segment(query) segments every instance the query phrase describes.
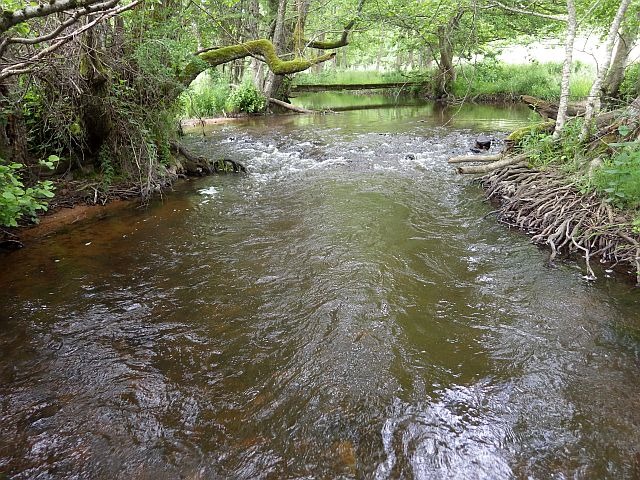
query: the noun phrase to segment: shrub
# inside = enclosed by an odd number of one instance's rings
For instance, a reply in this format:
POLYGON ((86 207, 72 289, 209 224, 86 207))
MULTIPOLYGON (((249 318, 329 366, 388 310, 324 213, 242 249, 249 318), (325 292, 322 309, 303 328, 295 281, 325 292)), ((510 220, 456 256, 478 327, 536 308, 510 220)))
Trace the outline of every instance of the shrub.
MULTIPOLYGON (((6 163, 0 158, 0 224, 4 226, 17 226, 18 220, 25 216, 29 217, 31 220, 35 220, 38 210, 47 211, 47 205, 46 199, 54 196, 54 187, 51 181, 46 181, 38 182, 34 187, 25 187, 20 176, 19 172, 24 166, 19 163, 6 163)), ((57 157, 51 156, 48 161, 40 163, 49 167, 53 167, 53 162, 58 160, 57 157)))
POLYGON ((229 110, 234 112, 255 113, 262 111, 266 105, 266 99, 258 90, 251 81, 245 81, 237 88, 232 92, 227 101, 227 106, 229 110))
POLYGON ((593 184, 596 190, 603 194, 613 205, 623 208, 636 208, 640 207, 640 143, 636 142, 625 142, 619 152, 606 161, 602 167, 595 174, 593 180, 593 184))
POLYGON ((636 97, 640 94, 640 63, 634 63, 629 65, 625 71, 624 79, 620 87, 620 95, 622 99, 628 102, 632 101, 636 97))

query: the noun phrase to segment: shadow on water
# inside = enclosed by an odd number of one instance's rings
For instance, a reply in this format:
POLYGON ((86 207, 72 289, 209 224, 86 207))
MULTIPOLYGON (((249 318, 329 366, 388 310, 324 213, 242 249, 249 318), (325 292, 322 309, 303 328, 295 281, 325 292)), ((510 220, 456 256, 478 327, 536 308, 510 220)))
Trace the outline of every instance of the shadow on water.
POLYGON ((495 132, 526 123, 529 114, 492 107, 462 109, 451 118, 427 104, 346 112, 336 115, 264 117, 216 127, 187 141, 194 150, 212 157, 229 155, 247 164, 249 175, 211 177, 181 184, 168 198, 47 238, 36 248, 4 256, 0 288, 0 471, 14 478, 486 478, 633 478, 640 473, 639 299, 633 288, 604 275, 594 284, 583 281, 581 266, 568 261, 556 269, 544 268, 544 256, 526 237, 495 224, 478 188, 452 172, 446 157, 467 151, 478 131, 495 132))

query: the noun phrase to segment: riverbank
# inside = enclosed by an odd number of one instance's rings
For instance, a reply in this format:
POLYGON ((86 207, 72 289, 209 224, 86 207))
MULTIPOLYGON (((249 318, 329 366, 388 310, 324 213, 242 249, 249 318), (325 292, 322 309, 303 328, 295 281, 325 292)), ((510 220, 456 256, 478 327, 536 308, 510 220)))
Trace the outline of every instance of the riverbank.
MULTIPOLYGON (((22 218, 17 227, 0 227, 0 251, 9 251, 21 248, 27 244, 62 230, 74 224, 88 220, 104 217, 113 212, 128 206, 142 205, 155 195, 161 195, 165 191, 173 187, 176 182, 218 173, 246 171, 243 165, 235 161, 227 159, 214 160, 195 155, 181 145, 174 142, 172 147, 175 151, 174 163, 171 167, 165 168, 163 174, 157 177, 152 190, 145 194, 139 184, 132 182, 124 182, 109 184, 99 177, 88 180, 68 180, 65 174, 50 180, 54 187, 55 196, 48 202, 46 210, 40 210, 35 218, 22 218)), ((221 123, 214 121, 220 119, 212 119, 212 124, 221 123)))
POLYGON ((550 252, 548 263, 551 267, 558 255, 572 257, 579 256, 584 259, 586 271, 585 279, 596 280, 593 262, 598 261, 612 269, 618 268, 635 277, 640 286, 640 236, 633 228, 633 215, 629 212, 612 208, 611 204, 594 192, 585 193, 580 191, 563 172, 556 169, 542 171, 530 168, 525 165, 515 165, 495 170, 480 179, 480 183, 486 192, 487 199, 497 204, 496 217, 499 222, 511 228, 517 228, 531 237, 532 243, 546 247, 550 252))
POLYGON ((130 184, 113 185, 106 188, 102 184, 94 182, 68 181, 62 177, 52 180, 55 187, 55 195, 47 205, 47 210, 41 211, 35 219, 24 219, 15 227, 4 227, 0 229, 0 251, 18 249, 42 238, 65 229, 70 226, 84 221, 103 217, 126 206, 134 205, 142 201, 138 187, 130 184))

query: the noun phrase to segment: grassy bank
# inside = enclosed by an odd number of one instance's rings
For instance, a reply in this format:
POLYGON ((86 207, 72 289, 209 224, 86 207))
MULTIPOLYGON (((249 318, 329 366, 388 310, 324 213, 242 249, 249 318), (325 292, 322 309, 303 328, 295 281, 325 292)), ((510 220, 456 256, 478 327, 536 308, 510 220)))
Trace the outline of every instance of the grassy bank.
MULTIPOLYGON (((534 63, 518 65, 506 64, 495 61, 486 61, 481 63, 458 66, 452 92, 455 97, 477 100, 514 100, 523 95, 529 95, 548 100, 556 100, 560 93, 560 80, 562 63, 534 63)), ((347 85, 411 81, 423 81, 426 85, 421 93, 428 93, 430 84, 434 78, 435 69, 425 71, 395 72, 340 70, 329 70, 318 73, 304 73, 296 75, 294 83, 299 85, 310 84, 343 84, 347 85)), ((571 100, 579 100, 586 97, 593 81, 593 70, 580 62, 575 64, 571 87, 571 100)))
MULTIPOLYGON (((562 64, 556 63, 513 65, 492 61, 487 61, 477 64, 457 67, 457 77, 452 89, 453 95, 458 98, 479 101, 516 100, 522 95, 529 95, 548 100, 555 100, 559 97, 560 79, 562 64)), ((264 99, 248 80, 237 86, 232 86, 225 78, 214 72, 200 76, 180 98, 182 118, 203 118, 238 113, 255 113, 264 107, 265 103, 264 99)), ((321 84, 336 84, 347 85, 410 82, 424 82, 424 88, 413 88, 408 94, 428 97, 435 70, 395 71, 384 72, 373 70, 350 70, 328 69, 319 73, 307 72, 295 75, 293 83, 298 85, 321 84)), ((586 97, 593 80, 593 73, 591 68, 577 62, 572 80, 571 89, 571 100, 579 100, 586 97)))
MULTIPOLYGON (((519 65, 514 65, 495 62, 486 62, 473 65, 467 65, 458 69, 456 80, 453 87, 453 94, 459 98, 482 99, 490 99, 494 98, 510 100, 516 100, 522 95, 528 95, 547 100, 558 100, 560 93, 560 86, 562 63, 534 63, 519 65)), ((578 62, 574 67, 570 90, 571 100, 579 100, 585 98, 588 94, 593 82, 594 75, 591 68, 578 62)))
POLYGON ((595 193, 614 209, 623 212, 631 219, 628 226, 636 233, 640 233, 640 143, 637 139, 640 131, 636 120, 623 115, 611 126, 602 127, 595 137, 599 139, 585 144, 578 139, 582 124, 582 119, 573 119, 568 122, 558 139, 554 139, 550 132, 540 132, 534 127, 521 139, 517 147, 526 154, 532 168, 543 171, 553 169, 561 171, 583 194, 595 193))

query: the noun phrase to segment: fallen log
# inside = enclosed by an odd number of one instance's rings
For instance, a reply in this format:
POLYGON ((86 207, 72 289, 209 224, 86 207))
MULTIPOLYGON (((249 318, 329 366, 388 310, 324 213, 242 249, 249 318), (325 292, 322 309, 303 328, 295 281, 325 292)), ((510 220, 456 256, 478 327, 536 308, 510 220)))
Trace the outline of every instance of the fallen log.
POLYGON ((279 106, 294 112, 297 113, 308 114, 315 113, 317 112, 300 107, 291 104, 280 100, 269 97, 268 100, 271 103, 279 106))
POLYGON ((521 154, 519 155, 509 156, 497 161, 483 165, 473 166, 462 166, 457 168, 457 172, 461 174, 483 174, 488 173, 494 170, 517 164, 526 163, 527 159, 527 155, 521 154))
MULTIPOLYGON (((545 120, 550 119, 556 120, 558 112, 558 105, 529 95, 522 95, 520 99, 530 107, 533 110, 540 114, 545 120)), ((567 108, 567 116, 571 117, 583 115, 585 112, 585 107, 577 104, 570 104, 567 108)))
POLYGON ((497 154, 489 155, 470 155, 456 156, 449 158, 448 163, 454 164, 456 163, 479 162, 493 162, 501 159, 505 155, 502 153, 497 154))

